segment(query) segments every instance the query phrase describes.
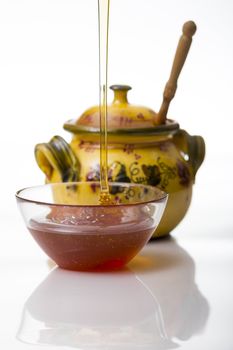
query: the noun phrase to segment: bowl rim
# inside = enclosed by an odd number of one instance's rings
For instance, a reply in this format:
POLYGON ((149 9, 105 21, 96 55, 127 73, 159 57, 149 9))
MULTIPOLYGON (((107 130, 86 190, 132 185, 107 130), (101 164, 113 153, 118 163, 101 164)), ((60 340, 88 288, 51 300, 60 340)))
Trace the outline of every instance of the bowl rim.
POLYGON ((40 205, 46 205, 56 207, 71 207, 76 208, 85 207, 110 207, 108 208, 115 207, 129 207, 139 205, 144 205, 150 203, 158 203, 168 200, 168 193, 160 189, 155 186, 140 184, 135 183, 117 182, 109 182, 109 186, 114 185, 118 186, 131 187, 129 186, 136 187, 144 187, 153 190, 155 194, 155 198, 150 200, 132 203, 122 203, 103 205, 105 204, 77 204, 55 203, 51 203, 47 201, 35 200, 26 198, 21 195, 24 191, 42 187, 51 187, 68 185, 73 186, 71 185, 84 184, 100 184, 100 181, 79 181, 75 182, 62 182, 48 183, 40 185, 25 187, 17 191, 15 194, 16 199, 20 201, 25 202, 32 203, 40 205))

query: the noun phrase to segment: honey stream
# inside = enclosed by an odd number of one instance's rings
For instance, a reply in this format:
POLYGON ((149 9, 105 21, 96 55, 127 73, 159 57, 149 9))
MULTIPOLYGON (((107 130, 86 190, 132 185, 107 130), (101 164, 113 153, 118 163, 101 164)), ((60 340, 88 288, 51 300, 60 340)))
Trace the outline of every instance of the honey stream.
POLYGON ((108 174, 108 155, 107 124, 108 110, 107 101, 108 79, 108 44, 109 22, 109 18, 110 0, 98 0, 98 23, 99 45, 99 104, 100 126, 100 195, 99 202, 104 205, 113 204, 109 193, 108 174))

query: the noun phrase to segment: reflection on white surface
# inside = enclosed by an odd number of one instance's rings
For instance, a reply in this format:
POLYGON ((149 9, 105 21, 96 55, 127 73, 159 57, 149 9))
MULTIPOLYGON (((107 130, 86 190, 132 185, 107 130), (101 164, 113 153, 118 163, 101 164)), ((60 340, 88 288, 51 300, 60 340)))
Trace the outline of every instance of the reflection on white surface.
POLYGON ((201 294, 195 281, 195 264, 191 256, 172 239, 152 242, 144 254, 133 261, 131 269, 135 271, 156 297, 161 308, 164 325, 168 339, 175 339, 179 342, 188 340, 194 335, 203 331, 208 319, 209 311, 209 306, 205 297, 201 294))
POLYGON ((178 347, 180 340, 186 340, 203 329, 207 321, 209 308, 207 302, 198 289, 194 280, 194 273, 195 267, 192 258, 171 239, 150 244, 138 258, 133 261, 129 268, 118 272, 96 273, 71 272, 56 268, 47 277, 37 288, 25 303, 20 327, 17 336, 19 340, 33 344, 61 345, 80 349, 131 349, 138 347, 145 349, 170 349, 178 347))

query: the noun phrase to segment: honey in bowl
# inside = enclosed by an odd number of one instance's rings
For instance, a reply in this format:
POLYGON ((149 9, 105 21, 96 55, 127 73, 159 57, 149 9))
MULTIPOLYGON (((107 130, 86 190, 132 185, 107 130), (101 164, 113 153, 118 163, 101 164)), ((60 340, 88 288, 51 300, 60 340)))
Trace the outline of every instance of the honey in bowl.
POLYGON ((30 188, 19 191, 16 196, 20 208, 29 230, 34 238, 47 255, 63 268, 73 270, 102 270, 120 268, 126 264, 140 251, 150 238, 159 223, 166 204, 167 194, 153 187, 141 185, 118 183, 110 183, 110 197, 118 204, 112 205, 103 205, 99 204, 100 187, 97 182, 93 191, 93 183, 69 183, 49 184, 30 188), (92 195, 87 203, 85 194, 91 187, 92 195))
MULTIPOLYGON (((29 229, 33 237, 43 249, 60 267, 75 270, 109 269, 120 268, 129 262, 141 249, 147 243, 153 232, 153 228, 147 228, 153 223, 153 219, 148 222, 142 222, 140 217, 137 221, 122 228, 118 227, 119 223, 117 218, 109 216, 109 214, 104 207, 102 216, 108 218, 103 225, 97 233, 93 232, 91 224, 83 227, 78 223, 72 223, 67 231, 66 225, 62 225, 50 223, 37 222, 36 220, 31 220, 29 229)), ((62 209, 59 214, 61 220, 66 214, 66 210, 62 209)), ((92 212, 93 217, 98 213, 98 209, 93 209, 92 212)), ((98 228, 94 227, 94 231, 98 228)))

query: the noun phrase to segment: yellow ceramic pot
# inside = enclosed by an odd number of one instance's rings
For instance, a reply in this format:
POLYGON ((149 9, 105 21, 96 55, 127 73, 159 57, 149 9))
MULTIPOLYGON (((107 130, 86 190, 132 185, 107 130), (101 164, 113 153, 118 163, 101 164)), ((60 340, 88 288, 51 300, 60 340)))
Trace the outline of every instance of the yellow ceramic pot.
MULTIPOLYGON (((156 236, 164 236, 170 233, 183 218, 191 202, 192 188, 196 173, 204 158, 205 150, 204 139, 200 136, 191 136, 185 131, 180 129, 178 124, 174 121, 167 119, 165 124, 160 125, 156 124, 156 114, 153 110, 143 107, 129 104, 127 98, 127 92, 131 87, 122 85, 115 85, 110 88, 114 91, 114 99, 108 110, 108 149, 109 181, 120 182, 130 182, 146 184, 156 186, 169 194, 168 203, 162 220, 156 232, 156 236)), ((89 181, 98 181, 100 176, 99 169, 99 107, 93 107, 84 112, 78 120, 69 120, 63 127, 74 134, 69 146, 65 140, 58 136, 53 137, 50 142, 36 145, 35 152, 37 163, 46 176, 46 182, 89 181)), ((87 197, 91 195, 92 188, 90 185, 90 194, 86 193, 87 197)))

